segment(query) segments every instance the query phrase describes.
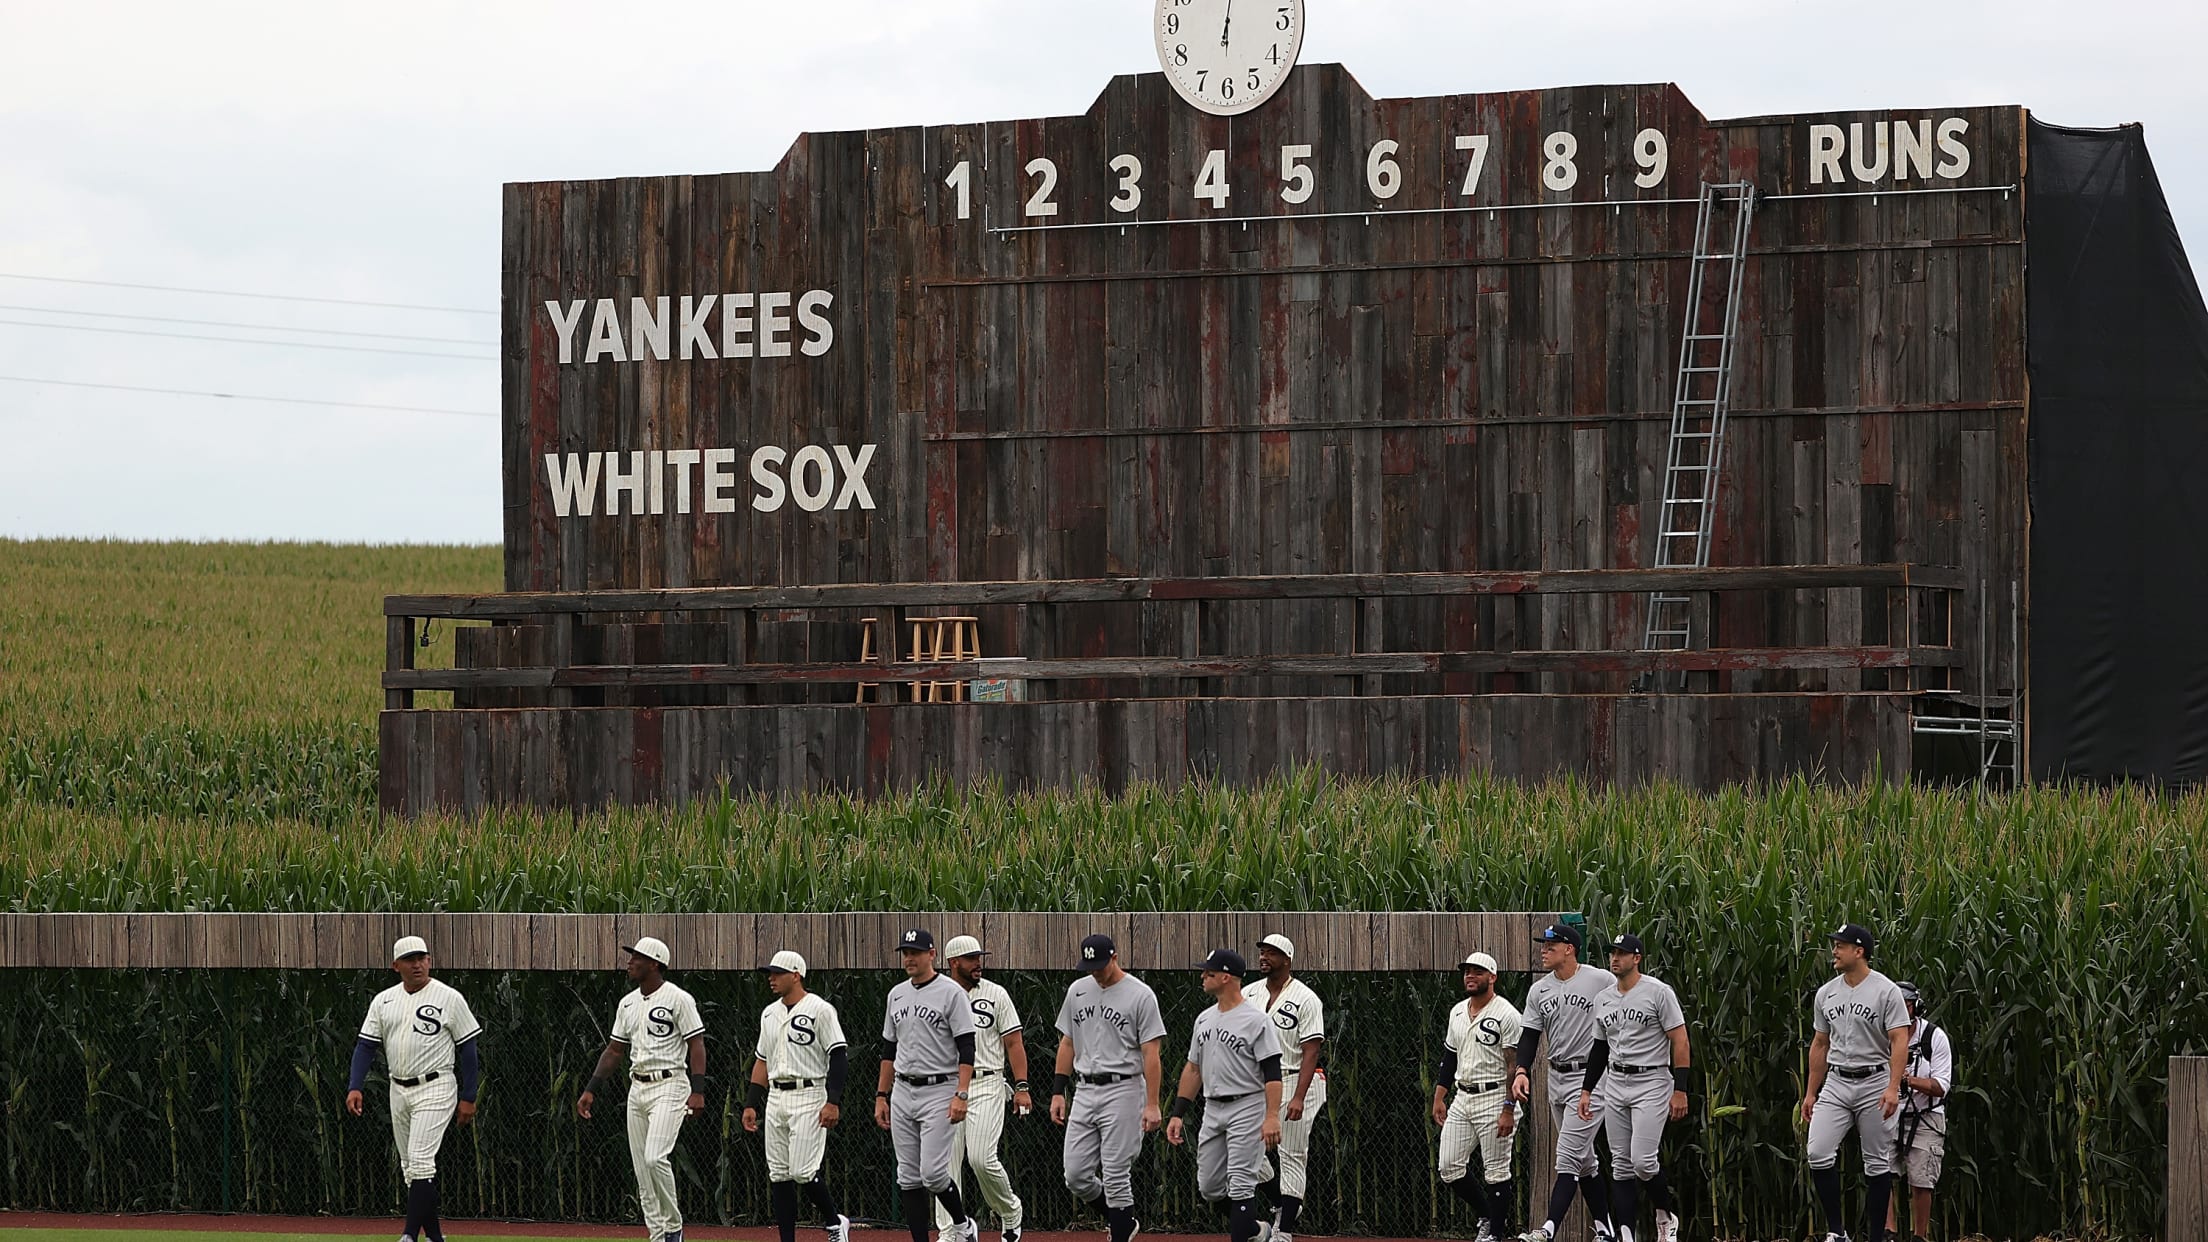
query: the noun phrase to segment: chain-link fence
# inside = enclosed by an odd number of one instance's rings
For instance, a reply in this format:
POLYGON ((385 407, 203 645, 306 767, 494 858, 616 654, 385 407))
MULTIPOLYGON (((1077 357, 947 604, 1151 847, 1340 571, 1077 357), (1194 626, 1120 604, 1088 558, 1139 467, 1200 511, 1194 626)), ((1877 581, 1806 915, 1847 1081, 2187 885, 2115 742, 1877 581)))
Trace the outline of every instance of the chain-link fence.
MULTIPOLYGON (((209 1210, 291 1214, 396 1215, 401 1196, 379 1065, 364 1119, 342 1113, 349 1055, 363 1010, 389 973, 313 971, 18 970, 0 973, 0 1167, 7 1207, 72 1211, 209 1210)), ((481 1017, 484 1078, 476 1124, 448 1133, 441 1163, 442 1204, 451 1216, 614 1222, 639 1220, 619 1098, 605 1099, 591 1122, 573 1112, 626 982, 609 972, 444 972, 481 1017)), ((1316 1125, 1302 1232, 1418 1236, 1470 1234, 1477 1222, 1435 1179, 1437 1131, 1427 1116, 1445 1012, 1462 994, 1452 975, 1322 974, 1309 977, 1327 1002, 1329 1100, 1316 1125)), ((1667 1139, 1664 1157, 1690 1216, 1724 1236, 1799 1236, 1809 1228, 1809 1197, 1791 1112, 1800 1090, 1798 1040, 1747 1040, 1732 1027, 1754 1013, 1689 1010, 1709 1091, 1667 1139)), ((707 1023, 711 1085, 706 1113, 685 1126, 676 1160, 685 1214, 699 1223, 761 1224, 769 1219, 761 1142, 741 1129, 742 1090, 768 989, 758 973, 679 971, 675 978, 697 996, 707 1023)), ((2007 1098, 1974 1097, 2017 1125, 1991 1123, 1962 1095, 1939 1224, 2026 1237, 2075 1208, 2058 1160, 2039 1157, 2025 1121, 2041 1107, 2023 1081, 2007 1098)), ((813 988, 838 1006, 852 1044, 852 1077, 824 1174, 851 1216, 889 1222, 898 1214, 889 1137, 871 1123, 883 999, 900 972, 819 972, 813 988)), ((1060 1178, 1061 1135, 1040 1100, 1033 1116, 1007 1118, 1001 1151, 1035 1228, 1087 1225, 1060 1178)), ((1195 1195, 1192 1148, 1170 1148, 1160 1136, 1146 1143, 1136 1174, 1139 1213, 1148 1228, 1218 1230, 1219 1215, 1195 1195)), ((1071 973, 998 972, 1024 1016, 1031 1078, 1047 1097, 1058 1004, 1071 973)), ((1170 1089, 1203 997, 1194 971, 1147 971, 1166 1009, 1165 1081, 1170 1089)), ((1519 1221, 1530 1196, 1546 1197, 1548 1169, 1528 1170, 1529 1134, 1518 1145, 1519 1221)), ((2093 1192, 2104 1197, 2150 1170, 2114 1170, 2093 1192)), ((1504 994, 1521 999, 1529 978, 1506 975, 1504 994)))

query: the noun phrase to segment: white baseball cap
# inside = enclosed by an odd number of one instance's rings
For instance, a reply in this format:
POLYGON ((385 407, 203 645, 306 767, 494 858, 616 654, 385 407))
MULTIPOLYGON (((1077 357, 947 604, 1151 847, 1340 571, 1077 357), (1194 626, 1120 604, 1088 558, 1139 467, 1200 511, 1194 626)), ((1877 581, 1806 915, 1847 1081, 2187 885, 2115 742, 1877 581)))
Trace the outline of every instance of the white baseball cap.
POLYGON ((1483 951, 1476 951, 1465 956, 1460 963, 1460 970, 1476 966, 1484 969, 1490 973, 1498 973, 1498 968, 1496 960, 1491 954, 1483 951))
POLYGON ((400 937, 394 942, 392 951, 393 961, 417 954, 426 954, 428 950, 425 940, 419 936, 409 935, 400 937))
POLYGON ((1285 934, 1273 933, 1263 938, 1260 942, 1260 947, 1271 947, 1279 951, 1282 955, 1291 959, 1295 958, 1295 948, 1293 943, 1285 934))
POLYGON ((763 970, 770 972, 780 971, 794 974, 802 978, 807 974, 807 963, 801 955, 792 950, 782 950, 774 954, 763 970))
POLYGON ((638 938, 633 945, 622 946, 624 951, 645 957, 658 963, 664 967, 670 965, 670 953, 668 947, 659 939, 649 936, 638 938))
POLYGON ((952 938, 945 947, 944 956, 947 960, 966 956, 986 954, 977 938, 969 935, 960 935, 952 938))

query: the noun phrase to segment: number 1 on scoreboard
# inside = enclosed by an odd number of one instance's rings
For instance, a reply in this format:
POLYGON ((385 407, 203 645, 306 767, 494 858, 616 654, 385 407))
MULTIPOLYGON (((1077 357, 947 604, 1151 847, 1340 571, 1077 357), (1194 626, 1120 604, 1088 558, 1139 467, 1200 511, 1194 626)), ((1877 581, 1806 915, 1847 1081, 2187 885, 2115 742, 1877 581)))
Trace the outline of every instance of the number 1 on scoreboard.
POLYGON ((957 220, 966 220, 970 218, 970 160, 961 160, 945 179, 945 185, 956 191, 956 206, 957 220))

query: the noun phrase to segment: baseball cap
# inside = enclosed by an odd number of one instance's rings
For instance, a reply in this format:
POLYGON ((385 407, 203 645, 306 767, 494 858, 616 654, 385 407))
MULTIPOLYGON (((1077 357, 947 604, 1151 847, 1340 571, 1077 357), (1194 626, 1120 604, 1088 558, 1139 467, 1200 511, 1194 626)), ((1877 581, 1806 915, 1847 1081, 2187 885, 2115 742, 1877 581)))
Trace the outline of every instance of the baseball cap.
POLYGON ((1550 924, 1534 937, 1536 942, 1545 944, 1554 943, 1568 943, 1576 948, 1582 946, 1584 942, 1582 934, 1577 928, 1567 924, 1550 924))
POLYGON ((1833 942, 1855 945, 1864 949, 1866 953, 1872 951, 1875 945, 1875 936, 1868 929, 1856 924, 1849 923, 1843 925, 1828 935, 1828 939, 1833 942))
POLYGON ((1198 968, 1207 971, 1216 971, 1239 975, 1247 973, 1247 966, 1244 958, 1240 953, 1230 948, 1217 948, 1211 952, 1198 968))
POLYGON ((1640 937, 1631 933, 1621 933, 1612 938, 1610 947, 1613 951, 1640 954, 1645 952, 1645 947, 1640 937))
POLYGON ((1293 942, 1285 934, 1274 933, 1266 936, 1260 941, 1260 946, 1274 948, 1285 957, 1292 959, 1296 956, 1293 942))
POLYGON ((792 950, 782 950, 774 954, 767 965, 760 968, 764 972, 783 972, 795 974, 802 978, 807 974, 807 963, 801 955, 792 950))
POLYGON ((976 937, 968 935, 960 935, 952 938, 944 948, 944 957, 951 959, 969 956, 984 956, 988 955, 976 937))
POLYGON ((931 932, 921 928, 912 928, 904 932, 900 938, 897 947, 901 951, 926 951, 935 949, 935 942, 931 932))
POLYGON ((427 954, 428 950, 425 940, 418 936, 409 935, 398 938, 393 944, 393 961, 417 955, 427 954))
POLYGON ((623 950, 652 960, 665 967, 670 964, 671 956, 667 946, 659 939, 652 937, 640 937, 632 945, 622 946, 623 950))
POLYGON ((1917 1005, 1921 1003, 1921 996, 1920 989, 1913 982, 1903 981, 1896 984, 1908 1004, 1917 1005))
POLYGON ((1491 955, 1483 951, 1476 951, 1466 955, 1459 963, 1460 970, 1478 967, 1492 974, 1498 971, 1496 959, 1491 955))
POLYGON ((1107 935, 1099 933, 1089 935, 1080 942, 1081 969, 1094 973, 1105 969, 1116 953, 1115 942, 1107 935))

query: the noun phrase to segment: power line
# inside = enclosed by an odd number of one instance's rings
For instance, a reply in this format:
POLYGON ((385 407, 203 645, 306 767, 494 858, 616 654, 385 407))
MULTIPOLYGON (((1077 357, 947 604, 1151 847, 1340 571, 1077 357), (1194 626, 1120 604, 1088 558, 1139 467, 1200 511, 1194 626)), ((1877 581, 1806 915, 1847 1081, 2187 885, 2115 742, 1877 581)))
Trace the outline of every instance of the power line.
POLYGON ((0 382, 9 382, 148 394, 197 397, 366 410, 461 416, 479 418, 498 418, 498 414, 484 411, 352 402, 136 386, 5 375, 0 375, 0 382))
POLYGON ((66 331, 129 335, 172 339, 273 346, 347 352, 356 352, 482 362, 497 361, 495 355, 466 355, 383 347, 338 345, 316 342, 260 340, 230 337, 87 325, 43 323, 0 319, 0 325, 66 331))
POLYGON ((472 308, 394 303, 348 299, 184 287, 0 272, 0 279, 9 279, 101 287, 294 302, 494 316, 499 312, 472 308))
POLYGON ((496 343, 478 340, 256 323, 156 316, 81 310, 53 307, 0 304, 0 311, 78 316, 83 317, 267 331, 287 332, 370 339, 409 341, 489 348, 495 348, 496 343))

